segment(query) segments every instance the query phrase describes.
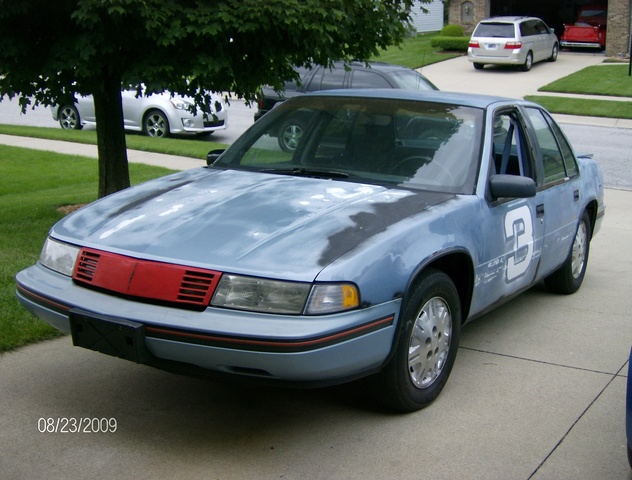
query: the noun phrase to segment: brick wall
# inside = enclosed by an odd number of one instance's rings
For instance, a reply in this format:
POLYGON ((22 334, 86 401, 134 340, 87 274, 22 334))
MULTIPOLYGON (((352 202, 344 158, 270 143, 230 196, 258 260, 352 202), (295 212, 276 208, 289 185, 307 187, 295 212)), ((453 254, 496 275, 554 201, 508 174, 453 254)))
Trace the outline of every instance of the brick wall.
POLYGON ((608 5, 608 18, 606 44, 606 55, 615 57, 618 56, 625 56, 629 55, 630 39, 629 35, 630 21, 630 0, 609 0, 608 5))
POLYGON ((489 5, 487 0, 451 0, 449 5, 448 18, 449 24, 457 24, 462 26, 466 35, 470 35, 473 31, 479 21, 489 16, 489 5))

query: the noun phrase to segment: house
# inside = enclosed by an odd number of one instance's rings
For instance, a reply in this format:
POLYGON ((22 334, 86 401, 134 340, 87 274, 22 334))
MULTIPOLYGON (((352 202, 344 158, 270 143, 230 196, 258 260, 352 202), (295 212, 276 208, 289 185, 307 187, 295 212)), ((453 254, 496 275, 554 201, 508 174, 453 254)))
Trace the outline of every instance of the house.
POLYGON ((414 28, 417 33, 434 32, 440 31, 444 25, 444 4, 442 0, 434 0, 430 3, 423 3, 418 0, 414 1, 410 17, 414 28))
MULTIPOLYGON (((571 24, 575 22, 579 6, 589 2, 582 0, 450 0, 448 8, 448 23, 462 25, 467 35, 471 33, 479 21, 490 16, 507 15, 527 15, 541 18, 561 36, 564 24, 571 24)), ((592 0, 588 3, 605 5, 608 9, 606 55, 615 57, 617 56, 630 56, 630 29, 631 9, 630 0, 592 0)))

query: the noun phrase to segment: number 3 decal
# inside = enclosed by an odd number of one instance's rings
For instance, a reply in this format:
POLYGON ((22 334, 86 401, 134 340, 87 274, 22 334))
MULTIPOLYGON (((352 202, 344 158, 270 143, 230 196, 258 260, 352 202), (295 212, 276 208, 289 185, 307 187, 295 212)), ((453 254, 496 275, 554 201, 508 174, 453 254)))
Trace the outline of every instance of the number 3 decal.
POLYGON ((506 280, 510 282, 525 273, 529 267, 533 256, 533 246, 534 238, 532 218, 530 210, 528 206, 524 205, 523 206, 508 212, 505 217, 504 227, 506 240, 513 242, 512 252, 507 260, 506 273, 506 280))

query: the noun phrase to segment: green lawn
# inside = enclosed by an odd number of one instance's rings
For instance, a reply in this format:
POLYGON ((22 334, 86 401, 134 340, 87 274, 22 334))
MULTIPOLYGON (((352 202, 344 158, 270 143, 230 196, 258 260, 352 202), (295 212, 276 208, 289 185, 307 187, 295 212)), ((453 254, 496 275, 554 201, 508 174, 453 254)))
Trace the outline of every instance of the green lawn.
POLYGON ((551 83, 539 89, 540 91, 560 93, 568 93, 598 95, 625 97, 632 97, 632 77, 628 76, 628 65, 624 64, 601 64, 603 65, 590 66, 551 83))
POLYGON ((433 37, 438 35, 438 33, 417 34, 418 35, 405 40, 401 46, 389 48, 380 52, 380 54, 374 60, 405 66, 415 69, 462 55, 459 53, 440 51, 430 45, 430 42, 433 37))
MULTIPOLYGON (((157 138, 149 137, 138 134, 128 133, 126 137, 126 144, 128 149, 138 150, 197 158, 205 158, 210 150, 227 147, 224 143, 210 142, 206 139, 195 138, 157 138)), ((97 145, 96 130, 64 130, 60 128, 34 127, 11 125, 0 125, 0 134, 34 137, 52 140, 57 140, 97 145)))
MULTIPOLYGON (((61 206, 87 203, 97 198, 97 160, 0 145, 0 234, 0 353, 19 346, 58 335, 56 330, 34 317, 18 304, 14 294, 15 288, 14 276, 20 270, 36 262, 43 242, 51 226, 64 215, 56 209, 61 206)), ((167 169, 132 163, 129 170, 133 184, 170 173, 167 169)))
POLYGON ((538 103, 553 113, 572 115, 626 119, 632 119, 632 102, 605 100, 590 100, 551 96, 544 96, 535 95, 525 97, 525 99, 538 103))

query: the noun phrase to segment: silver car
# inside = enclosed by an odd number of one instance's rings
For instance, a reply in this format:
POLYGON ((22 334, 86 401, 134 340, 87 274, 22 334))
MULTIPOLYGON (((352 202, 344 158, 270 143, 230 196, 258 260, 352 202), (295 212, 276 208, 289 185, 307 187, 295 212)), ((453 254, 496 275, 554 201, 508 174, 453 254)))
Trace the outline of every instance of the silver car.
POLYGON ((469 43, 468 54, 469 61, 473 63, 475 69, 481 69, 487 64, 520 66, 523 71, 529 71, 534 63, 545 60, 553 62, 557 59, 559 48, 559 43, 553 29, 548 27, 541 19, 533 17, 513 17, 505 16, 485 19, 479 23, 473 33, 469 43))
MULTIPOLYGON (((210 134, 217 130, 226 128, 228 120, 226 106, 220 97, 212 94, 212 104, 209 112, 203 112, 197 107, 194 114, 191 109, 193 104, 192 99, 165 92, 146 96, 137 96, 136 90, 123 90, 122 95, 124 126, 125 130, 138 131, 153 137, 166 137, 172 134, 210 134)), ((93 100, 92 96, 78 96, 75 104, 56 105, 52 107, 52 115, 54 120, 59 122, 61 127, 65 129, 81 129, 85 125, 96 125, 96 119, 93 100)))

